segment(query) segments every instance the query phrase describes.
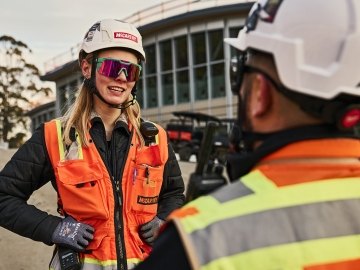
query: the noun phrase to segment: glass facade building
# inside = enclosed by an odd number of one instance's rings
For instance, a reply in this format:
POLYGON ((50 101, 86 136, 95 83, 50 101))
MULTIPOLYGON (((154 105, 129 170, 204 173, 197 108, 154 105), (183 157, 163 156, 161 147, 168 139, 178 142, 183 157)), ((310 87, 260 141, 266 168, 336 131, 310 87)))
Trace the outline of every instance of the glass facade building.
MULTIPOLYGON (((222 41, 227 37, 236 37, 243 24, 253 2, 245 0, 225 0, 221 1, 209 0, 191 1, 175 0, 162 3, 151 10, 141 11, 123 20, 136 24, 143 37, 143 44, 146 55, 146 62, 142 64, 143 67, 141 77, 137 84, 137 99, 142 109, 142 116, 147 119, 165 125, 173 117, 172 112, 177 111, 189 111, 200 112, 214 115, 220 118, 230 118, 235 116, 237 99, 231 94, 229 76, 229 65, 231 56, 236 52, 222 41)), ((75 96, 75 90, 82 81, 80 70, 74 72, 78 63, 75 59, 62 68, 51 71, 44 75, 42 79, 55 81, 57 90, 56 110, 58 115, 64 112, 75 96), (68 68, 68 73, 64 69, 68 68)))

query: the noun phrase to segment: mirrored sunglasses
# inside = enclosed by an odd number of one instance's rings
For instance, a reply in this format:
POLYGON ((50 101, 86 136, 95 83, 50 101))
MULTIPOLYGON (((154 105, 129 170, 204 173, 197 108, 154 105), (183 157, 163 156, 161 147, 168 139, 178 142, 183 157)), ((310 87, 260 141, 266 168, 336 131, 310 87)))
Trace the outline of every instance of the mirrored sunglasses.
POLYGON ((100 74, 113 79, 117 78, 121 73, 121 72, 125 72, 124 73, 128 82, 133 82, 138 80, 142 69, 140 65, 126 61, 122 60, 107 58, 97 58, 96 62, 96 66, 97 70, 100 74))

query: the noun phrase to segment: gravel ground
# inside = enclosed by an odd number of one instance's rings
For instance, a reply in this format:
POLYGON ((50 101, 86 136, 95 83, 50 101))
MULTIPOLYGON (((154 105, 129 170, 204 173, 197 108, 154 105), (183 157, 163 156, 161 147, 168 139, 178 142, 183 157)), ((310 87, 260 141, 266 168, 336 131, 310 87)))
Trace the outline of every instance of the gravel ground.
MULTIPOLYGON (((53 246, 52 248, 40 242, 36 242, 26 238, 19 236, 0 227, 0 270, 43 270, 48 269, 48 265, 52 255, 53 246)), ((28 202, 28 204, 34 205, 38 208, 53 214, 56 214, 56 194, 51 185, 52 184, 48 184, 43 187, 34 193, 28 202)), ((179 162, 185 183, 187 183, 189 176, 194 170, 196 163, 192 162, 179 162)), ((14 153, 14 150, 8 150, 0 149, 0 170, 1 170, 14 153)))

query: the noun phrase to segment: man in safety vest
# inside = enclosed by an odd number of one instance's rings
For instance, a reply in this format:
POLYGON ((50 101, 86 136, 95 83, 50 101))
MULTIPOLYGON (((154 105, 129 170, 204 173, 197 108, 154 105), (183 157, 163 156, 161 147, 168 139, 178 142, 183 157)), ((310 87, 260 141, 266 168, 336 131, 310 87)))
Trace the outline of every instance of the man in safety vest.
POLYGON ((173 213, 167 226, 156 242, 152 255, 135 269, 164 269, 181 270, 194 269, 259 270, 302 269, 311 270, 360 269, 360 143, 357 131, 360 121, 360 0, 263 0, 254 4, 244 27, 236 38, 229 38, 224 41, 237 49, 238 55, 232 62, 232 90, 239 99, 238 117, 242 132, 241 143, 241 153, 230 154, 228 158, 228 173, 233 183, 207 196, 199 198, 173 213))

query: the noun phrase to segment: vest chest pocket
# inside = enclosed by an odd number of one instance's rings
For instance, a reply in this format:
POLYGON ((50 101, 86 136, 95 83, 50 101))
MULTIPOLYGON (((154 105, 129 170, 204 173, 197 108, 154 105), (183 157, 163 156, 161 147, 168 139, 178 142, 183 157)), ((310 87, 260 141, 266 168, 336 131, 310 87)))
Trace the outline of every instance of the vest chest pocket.
POLYGON ((98 163, 88 164, 84 161, 74 160, 61 163, 57 168, 58 179, 57 180, 57 187, 63 206, 64 211, 68 214, 79 220, 90 219, 88 218, 101 219, 107 219, 109 216, 109 211, 106 202, 106 190, 102 171, 98 163))
POLYGON ((130 190, 129 198, 131 203, 130 207, 133 211, 146 213, 153 214, 157 214, 157 209, 159 198, 159 194, 161 189, 163 174, 163 166, 154 167, 144 164, 136 164, 131 168, 132 178, 132 187, 128 190, 130 190))

